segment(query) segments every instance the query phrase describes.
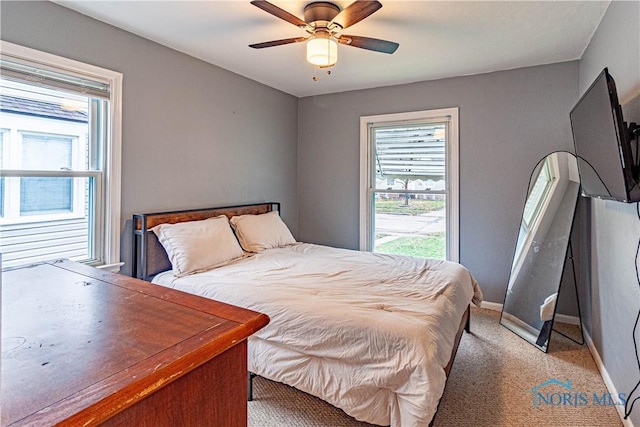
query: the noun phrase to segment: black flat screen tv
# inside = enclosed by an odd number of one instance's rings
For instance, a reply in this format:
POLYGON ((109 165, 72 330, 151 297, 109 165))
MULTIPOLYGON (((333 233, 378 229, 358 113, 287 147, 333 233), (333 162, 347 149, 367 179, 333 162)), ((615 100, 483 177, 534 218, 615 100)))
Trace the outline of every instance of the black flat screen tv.
POLYGON ((640 191, 636 153, 632 146, 632 134, 623 119, 621 106, 619 105, 615 82, 605 67, 599 75, 570 112, 570 118, 583 196, 626 202, 640 201, 640 191))

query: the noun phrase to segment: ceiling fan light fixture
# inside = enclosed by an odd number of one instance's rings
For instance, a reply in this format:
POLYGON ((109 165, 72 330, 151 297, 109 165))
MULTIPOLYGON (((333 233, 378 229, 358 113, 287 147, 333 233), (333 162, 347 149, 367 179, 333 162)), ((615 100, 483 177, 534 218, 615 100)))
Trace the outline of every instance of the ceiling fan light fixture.
POLYGON ((330 67, 337 63, 338 49, 338 44, 382 53, 391 54, 397 50, 400 44, 385 40, 354 35, 344 35, 342 31, 363 20, 381 8, 382 4, 377 0, 356 0, 346 7, 342 8, 335 4, 327 1, 313 1, 304 7, 304 20, 303 20, 266 0, 252 0, 250 3, 272 15, 298 27, 309 34, 304 37, 295 37, 252 44, 248 47, 259 49, 296 43, 307 42, 306 51, 307 61, 315 66, 323 68, 330 67))
POLYGON ((338 43, 334 37, 324 33, 319 33, 307 41, 307 61, 312 64, 317 66, 326 67, 334 65, 337 61, 338 53, 338 43))

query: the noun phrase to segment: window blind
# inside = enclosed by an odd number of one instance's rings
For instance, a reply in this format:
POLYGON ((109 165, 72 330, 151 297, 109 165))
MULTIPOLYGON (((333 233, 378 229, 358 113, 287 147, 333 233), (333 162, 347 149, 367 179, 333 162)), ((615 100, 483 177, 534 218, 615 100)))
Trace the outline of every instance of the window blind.
POLYGON ((0 61, 0 74, 3 79, 11 80, 36 85, 43 87, 74 93, 79 93, 89 97, 110 100, 110 84, 71 72, 62 73, 40 66, 35 63, 31 63, 15 58, 3 55, 0 61))
POLYGON ((402 127, 374 128, 376 168, 376 175, 391 178, 432 180, 436 181, 445 180, 446 150, 446 123, 441 123, 434 124, 402 127))

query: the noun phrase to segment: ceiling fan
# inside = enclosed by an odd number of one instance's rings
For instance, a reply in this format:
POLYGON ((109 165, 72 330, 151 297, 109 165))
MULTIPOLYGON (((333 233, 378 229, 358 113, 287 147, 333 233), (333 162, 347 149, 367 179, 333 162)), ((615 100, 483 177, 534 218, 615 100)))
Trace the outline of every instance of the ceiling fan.
POLYGON ((252 0, 251 4, 285 21, 297 26, 309 34, 304 36, 251 44, 250 47, 257 49, 307 41, 307 59, 310 63, 324 68, 332 66, 337 62, 337 51, 338 43, 363 49, 390 54, 394 53, 399 48, 399 43, 373 38, 341 34, 343 30, 361 21, 380 9, 383 5, 378 1, 358 0, 341 10, 339 6, 325 1, 313 2, 306 5, 304 9, 304 21, 292 14, 265 0, 252 0))

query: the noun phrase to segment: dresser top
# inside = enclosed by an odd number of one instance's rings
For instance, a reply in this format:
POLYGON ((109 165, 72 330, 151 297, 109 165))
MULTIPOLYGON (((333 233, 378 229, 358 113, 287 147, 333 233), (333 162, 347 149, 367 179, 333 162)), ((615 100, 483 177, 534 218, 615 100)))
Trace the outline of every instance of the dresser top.
POLYGON ((2 272, 2 352, 0 384, 0 398, 2 405, 0 424, 49 424, 72 419, 74 423, 97 423, 130 406, 167 384, 205 363, 266 325, 269 320, 266 315, 69 261, 56 261, 2 272))

